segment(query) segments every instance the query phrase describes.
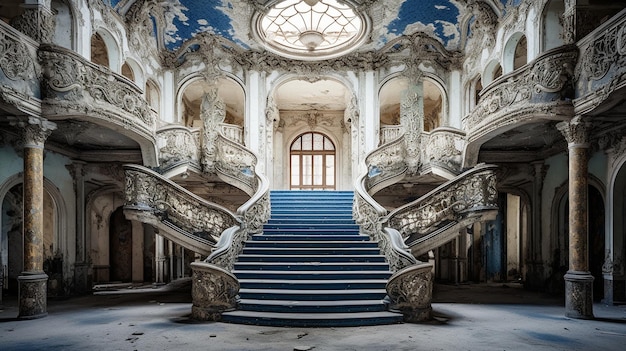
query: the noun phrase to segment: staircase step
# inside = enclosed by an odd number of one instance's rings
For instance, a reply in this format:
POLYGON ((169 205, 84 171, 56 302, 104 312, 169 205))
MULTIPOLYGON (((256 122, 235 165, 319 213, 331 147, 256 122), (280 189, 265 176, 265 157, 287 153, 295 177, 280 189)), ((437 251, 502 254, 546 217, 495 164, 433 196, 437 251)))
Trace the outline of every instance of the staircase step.
POLYGON ((366 279, 350 280, 346 279, 342 280, 301 280, 279 279, 239 279, 240 285, 242 289, 286 289, 309 290, 335 290, 339 289, 343 290, 366 289, 385 289, 386 279, 377 280, 375 279, 364 280, 366 279))
POLYGON ((381 255, 273 255, 251 254, 239 254, 239 262, 301 262, 305 263, 338 262, 346 263, 353 262, 385 262, 385 257, 381 255))
POLYGON ((281 313, 246 311, 232 311, 223 313, 222 320, 226 322, 254 325, 281 327, 349 327, 392 324, 402 322, 402 315, 390 312, 371 312, 349 313, 312 313, 308 314, 296 313, 281 313))
POLYGON ((335 241, 354 241, 359 242, 364 241, 368 241, 371 239, 367 236, 358 234, 350 234, 342 233, 344 234, 326 235, 317 235, 313 236, 311 235, 307 236, 306 233, 294 234, 286 234, 278 232, 270 234, 260 234, 252 235, 250 240, 259 241, 328 241, 330 240, 335 241))
POLYGON ((308 280, 319 279, 323 280, 340 279, 387 279, 393 274, 389 271, 321 271, 317 270, 303 271, 287 270, 289 271, 273 270, 234 270, 232 273, 239 279, 256 279, 261 276, 267 279, 288 279, 295 280, 299 279, 308 280))
POLYGON ((264 228, 263 230, 264 234, 273 235, 297 235, 314 236, 318 236, 329 237, 337 235, 359 235, 358 230, 348 228, 340 229, 342 228, 328 229, 304 228, 288 228, 290 229, 282 228, 264 228))
POLYGON ((320 271, 375 271, 388 270, 390 266, 385 262, 309 262, 237 262, 234 266, 235 270, 250 270, 273 271, 309 271, 313 269, 320 271))
POLYGON ((281 241, 279 240, 275 241, 265 240, 251 240, 245 242, 245 248, 252 248, 270 247, 277 248, 374 248, 378 249, 378 243, 371 241, 336 241, 316 240, 318 241, 300 240, 291 241, 285 240, 281 241))
POLYGON ((241 254, 248 255, 284 255, 288 253, 290 255, 346 255, 350 256, 361 255, 379 255, 380 253, 378 247, 373 248, 363 247, 347 247, 343 248, 337 247, 272 247, 251 247, 245 246, 241 254))
POLYGON ((308 313, 343 313, 370 312, 385 311, 387 307, 383 301, 379 300, 354 300, 332 301, 303 301, 281 300, 267 300, 241 299, 239 302, 239 308, 250 311, 267 312, 308 313))
POLYGON ((290 289, 267 289, 241 288, 239 291, 240 298, 245 299, 289 300, 302 301, 318 301, 361 300, 385 299, 386 291, 384 288, 380 289, 352 289, 348 290, 322 289, 302 289, 298 290, 290 289))

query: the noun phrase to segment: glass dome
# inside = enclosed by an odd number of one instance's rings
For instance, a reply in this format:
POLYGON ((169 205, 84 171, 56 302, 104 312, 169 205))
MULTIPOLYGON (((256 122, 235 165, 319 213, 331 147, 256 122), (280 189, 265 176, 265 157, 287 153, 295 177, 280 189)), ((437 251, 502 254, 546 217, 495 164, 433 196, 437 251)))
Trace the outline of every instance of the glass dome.
POLYGON ((264 13, 257 16, 256 35, 264 46, 269 50, 286 57, 313 60, 324 59, 339 56, 350 51, 364 40, 367 24, 364 16, 360 14, 347 2, 340 2, 336 0, 288 0, 277 2, 264 13))

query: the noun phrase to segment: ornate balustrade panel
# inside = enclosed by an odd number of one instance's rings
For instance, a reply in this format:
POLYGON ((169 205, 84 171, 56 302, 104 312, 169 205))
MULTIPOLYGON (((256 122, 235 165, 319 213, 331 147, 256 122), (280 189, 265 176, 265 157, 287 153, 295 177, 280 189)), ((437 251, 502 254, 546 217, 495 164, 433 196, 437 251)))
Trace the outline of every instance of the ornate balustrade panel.
POLYGON ((392 229, 388 230, 383 230, 381 220, 388 212, 372 198, 365 189, 364 185, 366 176, 362 175, 356 182, 353 215, 356 222, 360 227, 360 232, 369 236, 372 240, 377 241, 381 252, 386 258, 392 271, 396 271, 417 262, 403 242, 401 237, 398 232, 392 229))
POLYGON ((466 144, 465 133, 460 130, 452 128, 443 127, 436 129, 429 133, 425 132, 421 134, 422 154, 422 166, 439 167, 455 174, 460 172, 462 165, 462 153, 466 144))
POLYGON ((251 196, 257 192, 257 178, 255 174, 255 168, 257 161, 256 155, 241 144, 235 142, 227 138, 220 133, 215 140, 215 169, 219 177, 226 182, 235 186, 245 191, 251 196))
POLYGON ((171 126, 157 130, 157 147, 159 151, 159 164, 162 169, 166 169, 181 163, 190 163, 196 165, 199 169, 201 156, 200 147, 200 135, 199 130, 194 130, 181 126, 171 126))
POLYGON ((625 9, 581 40, 577 44, 581 53, 581 59, 576 67, 577 89, 577 96, 574 102, 576 114, 580 115, 591 111, 608 98, 611 93, 626 86, 626 9, 625 9))
POLYGON ((228 139, 242 145, 244 144, 243 140, 244 134, 244 130, 241 126, 222 123, 221 126, 221 130, 223 135, 228 139))
POLYGON ((134 83, 122 76, 113 72, 106 68, 92 63, 76 53, 61 47, 45 44, 40 47, 39 58, 42 63, 43 80, 42 85, 42 93, 46 107, 47 117, 53 119, 57 116, 62 117, 66 115, 81 115, 88 116, 92 120, 96 118, 100 119, 105 123, 111 123, 135 132, 153 141, 157 118, 142 95, 141 91, 134 83))
POLYGON ((239 219, 227 209, 215 204, 208 202, 158 174, 144 167, 133 165, 125 165, 126 185, 125 213, 140 212, 142 216, 150 215, 156 217, 163 222, 167 222, 191 234, 200 240, 216 243, 222 233, 228 228, 239 225, 239 219))
POLYGON ((384 225, 398 230, 408 245, 412 246, 422 238, 434 233, 452 223, 461 222, 468 216, 473 216, 478 212, 492 212, 497 209, 497 196, 495 171, 495 166, 485 165, 480 165, 462 174, 453 180, 443 184, 420 198, 391 212, 384 221, 384 225))
POLYGON ((529 119, 562 119, 566 117, 571 117, 571 101, 574 93, 573 88, 574 70, 578 57, 578 48, 572 45, 562 47, 547 51, 531 62, 513 72, 499 78, 483 89, 478 104, 472 112, 463 119, 463 129, 468 133, 469 141, 480 139, 489 133, 508 125, 514 125, 529 119), (565 111, 560 111, 564 108, 570 108, 565 111))
POLYGON ((3 103, 7 103, 15 107, 16 110, 24 113, 37 114, 41 113, 40 88, 39 76, 42 71, 37 59, 37 52, 39 44, 2 21, 0 21, 0 99, 3 103))
POLYGON ((368 174, 364 179, 364 185, 367 192, 371 194, 375 193, 381 189, 394 183, 405 176, 407 170, 406 157, 406 148, 404 139, 402 137, 384 145, 373 151, 366 157, 365 162, 368 170, 368 174))
POLYGON ((388 143, 394 140, 400 138, 403 133, 403 131, 402 126, 398 125, 384 125, 386 126, 381 126, 380 131, 380 140, 379 145, 383 145, 388 143))

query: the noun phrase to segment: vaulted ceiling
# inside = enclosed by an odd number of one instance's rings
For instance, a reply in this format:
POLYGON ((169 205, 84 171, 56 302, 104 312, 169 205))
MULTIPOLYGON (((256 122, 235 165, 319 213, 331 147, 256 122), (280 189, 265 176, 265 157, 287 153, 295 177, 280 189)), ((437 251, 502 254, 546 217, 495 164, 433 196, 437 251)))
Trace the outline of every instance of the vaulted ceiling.
MULTIPOLYGON (((506 5, 513 5, 520 0, 347 0, 354 8, 367 14, 371 21, 371 30, 369 38, 359 50, 374 50, 381 47, 389 41, 404 34, 410 35, 420 31, 438 40, 449 50, 459 50, 468 25, 472 19, 470 3, 484 2, 493 9, 494 13, 503 14, 506 5)), ((261 12, 280 1, 274 0, 170 0, 157 2, 158 11, 153 12, 155 26, 154 31, 156 36, 161 36, 160 41, 168 50, 175 50, 183 45, 186 41, 199 33, 206 32, 224 37, 246 49, 257 49, 262 46, 255 40, 251 29, 255 12, 261 12)), ((125 15, 135 2, 140 0, 110 0, 111 5, 120 15, 125 15)))

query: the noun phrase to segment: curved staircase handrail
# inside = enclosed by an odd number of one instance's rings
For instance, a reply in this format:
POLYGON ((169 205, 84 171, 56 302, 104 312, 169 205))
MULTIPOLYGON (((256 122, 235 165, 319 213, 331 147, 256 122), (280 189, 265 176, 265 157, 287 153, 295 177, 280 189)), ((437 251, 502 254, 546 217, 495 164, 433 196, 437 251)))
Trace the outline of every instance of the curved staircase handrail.
MULTIPOLYGON (((157 173, 143 166, 128 164, 123 166, 126 174, 125 195, 125 202, 124 211, 127 217, 153 224, 157 222, 165 223, 165 227, 175 228, 180 233, 186 233, 186 237, 193 237, 207 245, 211 246, 219 240, 221 235, 226 229, 241 224, 241 219, 236 215, 226 208, 206 200, 196 195, 179 185, 157 173)), ((185 246, 186 242, 180 242, 179 238, 169 238, 185 246)))
POLYGON ((382 220, 385 226, 395 228, 402 236, 405 242, 409 247, 418 242, 420 238, 436 232, 452 222, 460 222, 465 216, 474 216, 478 212, 492 212, 497 210, 497 196, 495 170, 498 166, 481 164, 463 173, 454 179, 441 185, 414 201, 398 208, 391 212, 382 220))
POLYGON ((367 174, 357 180, 357 184, 362 182, 364 188, 369 194, 373 194, 386 187, 397 182, 406 176, 408 168, 406 161, 406 145, 404 135, 400 135, 399 137, 389 142, 370 152, 365 158, 365 164, 367 168, 367 174))
POLYGON ((417 262, 404 243, 400 234, 392 228, 383 229, 381 219, 387 215, 388 211, 377 202, 370 194, 376 191, 378 187, 384 187, 396 182, 403 177, 407 169, 402 156, 400 168, 392 163, 398 159, 384 161, 381 168, 375 168, 382 173, 372 174, 372 161, 383 161, 389 150, 397 150, 404 147, 404 138, 400 137, 386 144, 370 153, 365 160, 368 172, 360 175, 355 183, 355 197, 353 213, 356 222, 360 227, 361 232, 369 236, 378 243, 382 254, 386 257, 391 271, 396 271, 417 262), (384 174, 385 179, 377 182, 372 188, 370 178, 384 174), (391 173, 390 169, 395 171, 390 175, 384 172, 391 173))

